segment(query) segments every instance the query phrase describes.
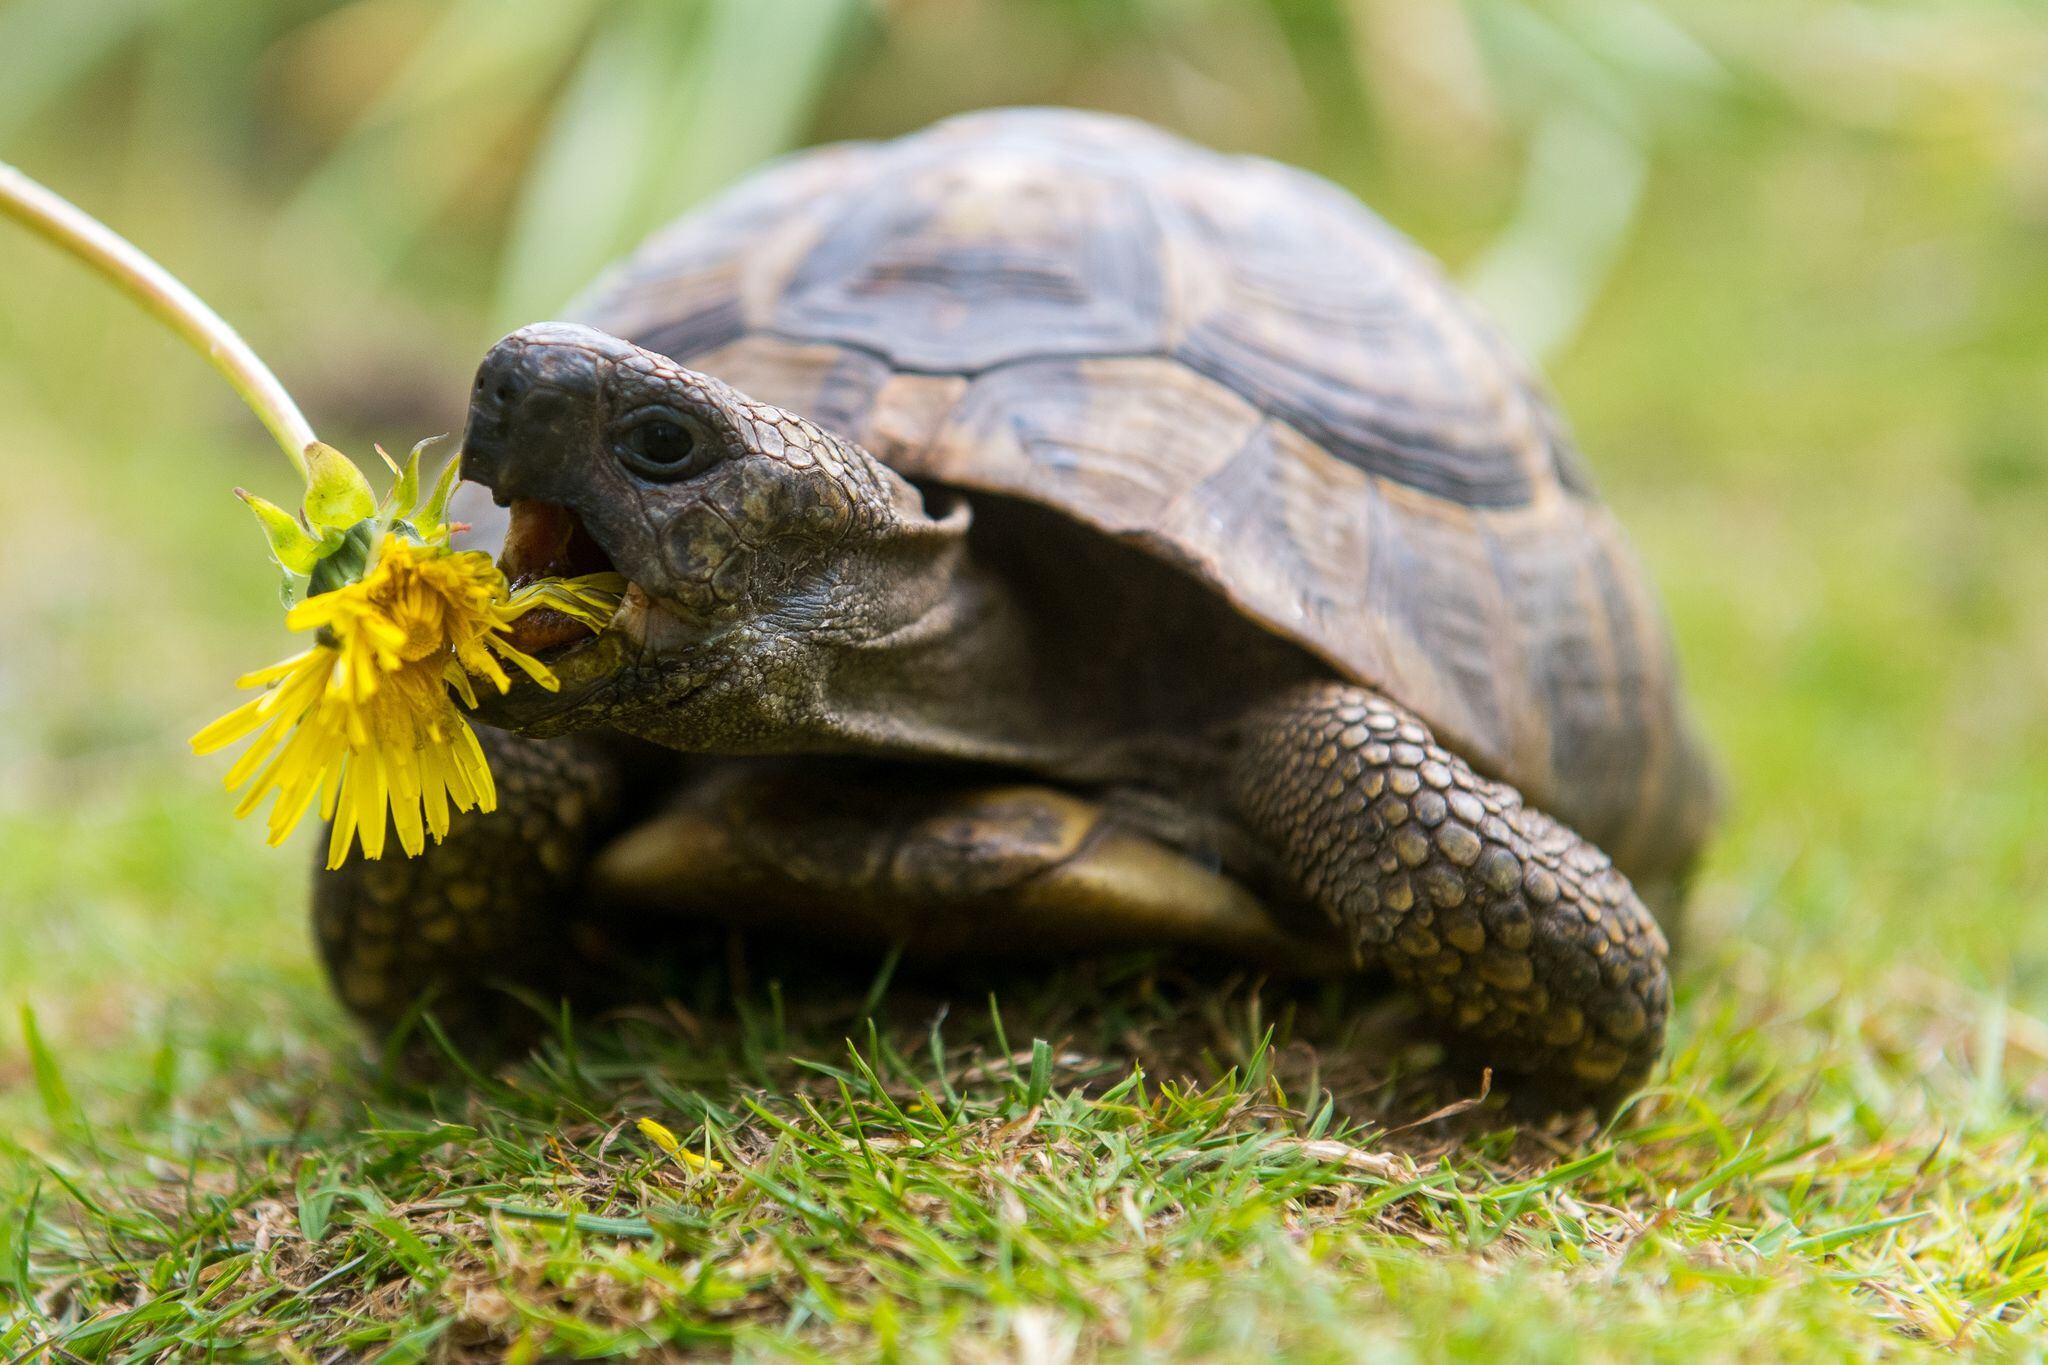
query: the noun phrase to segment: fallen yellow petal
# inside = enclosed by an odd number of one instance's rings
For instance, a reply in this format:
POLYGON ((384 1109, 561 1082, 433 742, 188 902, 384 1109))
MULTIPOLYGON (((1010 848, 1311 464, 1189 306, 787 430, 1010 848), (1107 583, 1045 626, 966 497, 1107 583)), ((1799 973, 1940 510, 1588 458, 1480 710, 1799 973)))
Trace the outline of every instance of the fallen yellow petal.
POLYGON ((641 1134, 655 1143, 663 1152, 672 1156, 681 1150, 679 1141, 672 1131, 653 1118, 643 1117, 637 1121, 637 1127, 641 1134))
POLYGON ((655 1119, 643 1117, 636 1122, 638 1130, 671 1158, 683 1163, 686 1167, 698 1172, 722 1172, 725 1168, 723 1164, 714 1159, 689 1150, 683 1146, 673 1132, 655 1119))

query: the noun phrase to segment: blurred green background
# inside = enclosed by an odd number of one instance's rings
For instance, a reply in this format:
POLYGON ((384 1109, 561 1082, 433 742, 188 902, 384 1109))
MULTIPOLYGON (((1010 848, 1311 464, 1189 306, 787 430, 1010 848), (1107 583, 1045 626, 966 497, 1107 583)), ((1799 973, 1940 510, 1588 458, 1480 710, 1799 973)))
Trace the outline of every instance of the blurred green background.
MULTIPOLYGON (((1739 997, 1793 1014, 1842 993, 1883 1011, 1964 991, 2048 1011, 2048 383, 2048 19, 2032 0, 712 0, 602 4, 588 0, 8 0, 0 5, 0 153, 129 234, 209 298, 268 357, 330 441, 397 448, 458 424, 469 370, 498 333, 549 311, 637 236, 778 151, 827 138, 888 136, 977 105, 1051 101, 1137 113, 1209 144, 1286 158, 1338 179, 1441 257, 1549 371, 1595 468, 1665 591, 1700 708, 1732 775, 1732 819, 1702 883, 1678 1040, 1739 997)), ((348 1038, 311 965, 300 905, 310 846, 269 852, 183 738, 229 704, 235 674, 287 652, 263 552, 231 485, 291 499, 289 469, 206 369, 81 271, 10 229, 0 238, 0 1004, 28 1003, 86 1074, 110 1077, 196 1016, 234 1020, 238 1063, 303 1037, 348 1038)), ((13 1030, 0 1033, 0 1089, 27 1073, 13 1030)), ((2001 1026, 2005 1049, 2048 1047, 2022 1012, 2001 1026)))

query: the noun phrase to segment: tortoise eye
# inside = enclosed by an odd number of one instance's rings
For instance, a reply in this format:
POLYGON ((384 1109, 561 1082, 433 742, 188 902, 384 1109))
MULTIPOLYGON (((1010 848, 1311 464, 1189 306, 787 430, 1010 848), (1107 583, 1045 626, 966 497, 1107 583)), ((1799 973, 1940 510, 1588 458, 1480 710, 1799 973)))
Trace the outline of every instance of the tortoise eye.
POLYGON ((663 409, 643 415, 626 427, 613 442, 616 455, 630 470, 657 481, 672 481, 690 477, 707 468, 716 457, 714 436, 695 420, 663 409))

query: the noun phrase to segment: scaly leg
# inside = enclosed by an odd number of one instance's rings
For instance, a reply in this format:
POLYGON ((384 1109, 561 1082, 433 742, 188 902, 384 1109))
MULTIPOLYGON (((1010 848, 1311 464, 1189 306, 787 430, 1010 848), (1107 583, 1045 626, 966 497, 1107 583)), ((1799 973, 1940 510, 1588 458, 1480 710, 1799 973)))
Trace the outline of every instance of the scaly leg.
POLYGON ((1666 940, 1608 856, 1554 820, 1526 806, 1513 788, 1485 779, 1439 745, 1417 717, 1377 694, 1355 686, 1319 684, 1290 691, 1251 716, 1232 777, 1236 800, 1247 826, 1270 850, 1273 875, 1284 891, 1318 905, 1356 938, 1361 963, 1378 962, 1414 991, 1457 1039, 1506 1072, 1528 1076, 1544 1088, 1610 1105, 1645 1080, 1661 1050, 1669 999, 1666 940))
POLYGON ((550 987, 568 950, 569 913, 578 900, 595 837, 605 833, 618 797, 619 766, 598 746, 571 740, 537 741, 486 728, 479 733, 495 775, 499 806, 492 813, 457 814, 445 839, 414 859, 393 853, 373 862, 354 853, 341 868, 314 875, 314 914, 317 938, 330 978, 344 1003, 367 1023, 387 1029, 425 994, 438 1015, 466 1027, 505 1017, 509 1001, 494 984, 550 987))

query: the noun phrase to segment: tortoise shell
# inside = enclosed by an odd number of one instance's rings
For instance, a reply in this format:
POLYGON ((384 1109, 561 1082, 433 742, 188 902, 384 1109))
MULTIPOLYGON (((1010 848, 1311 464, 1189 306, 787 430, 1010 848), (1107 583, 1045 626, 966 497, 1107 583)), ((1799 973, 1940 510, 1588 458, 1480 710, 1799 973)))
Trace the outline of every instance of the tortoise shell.
POLYGON ((1642 877, 1683 867, 1702 837, 1712 809, 1712 774, 1684 713, 1667 635, 1649 585, 1531 374, 1455 295, 1431 261, 1347 193, 1313 175, 1260 159, 1217 154, 1128 119, 1069 111, 1006 110, 959 117, 894 142, 829 145, 780 160, 661 232, 572 306, 570 314, 837 430, 914 480, 1032 500, 1173 562, 1263 625, 1419 713, 1474 766, 1510 781, 1642 877))

